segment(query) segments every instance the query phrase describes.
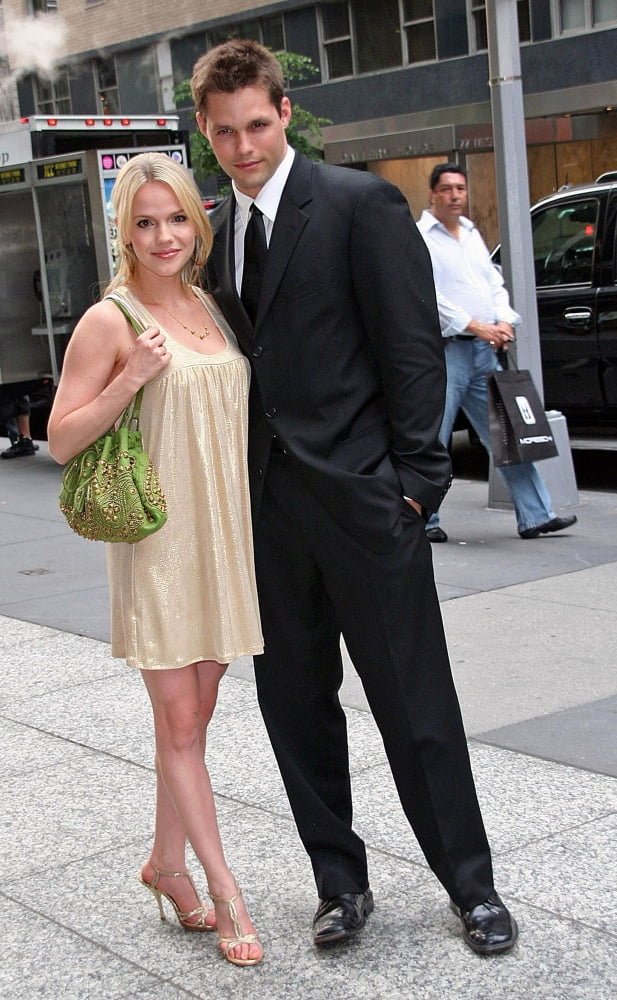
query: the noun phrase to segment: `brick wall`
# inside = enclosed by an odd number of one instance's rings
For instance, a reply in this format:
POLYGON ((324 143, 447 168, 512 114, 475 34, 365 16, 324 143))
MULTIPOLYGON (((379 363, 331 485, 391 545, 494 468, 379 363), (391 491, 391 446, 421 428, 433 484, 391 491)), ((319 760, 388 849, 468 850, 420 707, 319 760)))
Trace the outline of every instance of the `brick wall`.
MULTIPOLYGON (((60 17, 67 27, 65 51, 60 55, 60 59, 142 37, 167 32, 172 36, 175 30, 227 16, 252 11, 258 12, 260 8, 269 7, 269 14, 278 5, 255 0, 175 0, 95 0, 57 0, 57 14, 44 15, 49 18, 60 17)), ((5 18, 24 18, 24 0, 3 0, 5 18)), ((282 2, 281 11, 287 5, 282 2)))

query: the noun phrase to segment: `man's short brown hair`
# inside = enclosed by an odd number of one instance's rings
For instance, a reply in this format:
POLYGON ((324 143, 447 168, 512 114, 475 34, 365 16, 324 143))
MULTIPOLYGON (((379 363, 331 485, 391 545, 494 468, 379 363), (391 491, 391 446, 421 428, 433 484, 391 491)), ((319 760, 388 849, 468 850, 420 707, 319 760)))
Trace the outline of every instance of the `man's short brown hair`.
POLYGON ((232 93, 241 88, 249 86, 260 86, 266 90, 272 103, 280 115, 282 99, 284 95, 284 79, 281 67, 275 56, 261 44, 251 40, 233 39, 214 48, 203 55, 195 64, 191 81, 191 89, 196 108, 203 117, 207 116, 207 95, 214 92, 232 93))

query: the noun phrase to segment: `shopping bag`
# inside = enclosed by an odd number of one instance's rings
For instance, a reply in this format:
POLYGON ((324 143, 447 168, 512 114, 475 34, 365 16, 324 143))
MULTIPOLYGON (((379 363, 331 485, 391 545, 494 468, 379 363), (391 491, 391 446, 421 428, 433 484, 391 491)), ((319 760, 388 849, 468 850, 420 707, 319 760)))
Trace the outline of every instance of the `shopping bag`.
POLYGON ((494 466, 508 466, 527 461, 533 462, 556 456, 558 452, 550 425, 529 371, 525 370, 497 370, 487 375, 488 420, 494 466))

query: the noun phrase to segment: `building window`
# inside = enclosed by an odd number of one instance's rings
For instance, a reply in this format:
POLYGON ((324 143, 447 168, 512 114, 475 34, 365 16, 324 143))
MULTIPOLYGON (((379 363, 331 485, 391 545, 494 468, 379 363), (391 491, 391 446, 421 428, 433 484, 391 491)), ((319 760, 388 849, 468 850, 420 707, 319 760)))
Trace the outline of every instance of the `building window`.
POLYGON ((116 70, 115 59, 112 57, 108 59, 100 59, 95 63, 96 82, 100 105, 100 110, 102 114, 111 115, 120 113, 120 106, 116 70))
POLYGON ((435 22, 433 4, 433 0, 404 0, 404 24, 407 49, 407 63, 414 63, 436 59, 435 22))
POLYGON ((600 27, 617 22, 617 0, 559 0, 559 9, 560 27, 562 32, 584 31, 594 27, 600 27))
POLYGON ((404 65, 436 59, 435 20, 432 0, 382 0, 377 4, 372 0, 346 0, 344 1, 319 5, 322 48, 327 77, 331 79, 383 70, 404 65))
POLYGON ((36 77, 36 101, 37 113, 43 115, 50 115, 71 114, 72 110, 70 94, 68 71, 60 69, 52 79, 41 77, 36 77))
POLYGON ((51 11, 57 11, 57 0, 29 0, 28 7, 30 8, 29 13, 45 13, 51 11))
MULTIPOLYGON (((471 35, 474 52, 485 51, 488 47, 488 43, 485 0, 471 0, 471 14, 472 30, 471 35)), ((530 0, 517 0, 517 12, 519 40, 522 43, 531 41, 531 25, 530 0)))
POLYGON ((272 16, 274 17, 247 20, 224 25, 219 28, 208 31, 208 47, 212 48, 233 38, 248 38, 259 42, 274 51, 280 51, 286 49, 283 21, 282 16, 272 16))
POLYGON ((274 51, 281 51, 286 48, 283 21, 282 17, 278 16, 274 17, 261 19, 261 40, 264 45, 274 51))
POLYGON ((348 1, 340 2, 321 6, 321 20, 323 43, 326 66, 327 78, 332 79, 353 75, 354 66, 348 1))
MULTIPOLYGON (((400 12, 398 0, 379 0, 379 4, 373 0, 354 0, 351 5, 351 9, 357 53, 357 73, 373 72, 402 65, 400 12)), ((427 1, 432 7, 432 0, 427 1)))

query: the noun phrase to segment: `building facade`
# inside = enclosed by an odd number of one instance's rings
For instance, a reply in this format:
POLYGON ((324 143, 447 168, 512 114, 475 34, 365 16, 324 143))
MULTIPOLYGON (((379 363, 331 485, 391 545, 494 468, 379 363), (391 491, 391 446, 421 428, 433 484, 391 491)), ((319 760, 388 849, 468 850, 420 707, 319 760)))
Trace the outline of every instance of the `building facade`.
MULTIPOLYGON (((490 244, 498 239, 485 4, 507 0, 333 0, 310 3, 304 0, 263 3, 219 0, 132 0, 0 0, 0 56, 1 116, 10 118, 11 99, 19 114, 148 114, 174 111, 173 86, 190 76, 194 61, 203 51, 232 35, 255 37, 275 50, 284 48, 310 57, 319 72, 310 82, 292 88, 291 99, 332 124, 324 129, 325 160, 369 170, 391 179, 405 192, 416 218, 426 203, 427 177, 433 164, 447 158, 463 162, 469 171, 472 212, 490 244), (34 17, 39 47, 27 45, 34 17), (41 52, 53 57, 53 72, 41 65, 41 52)), ((531 201, 563 186, 590 180, 617 164, 617 0, 517 0, 523 83, 531 201)), ((193 127, 191 110, 182 111, 187 127, 193 127)))

